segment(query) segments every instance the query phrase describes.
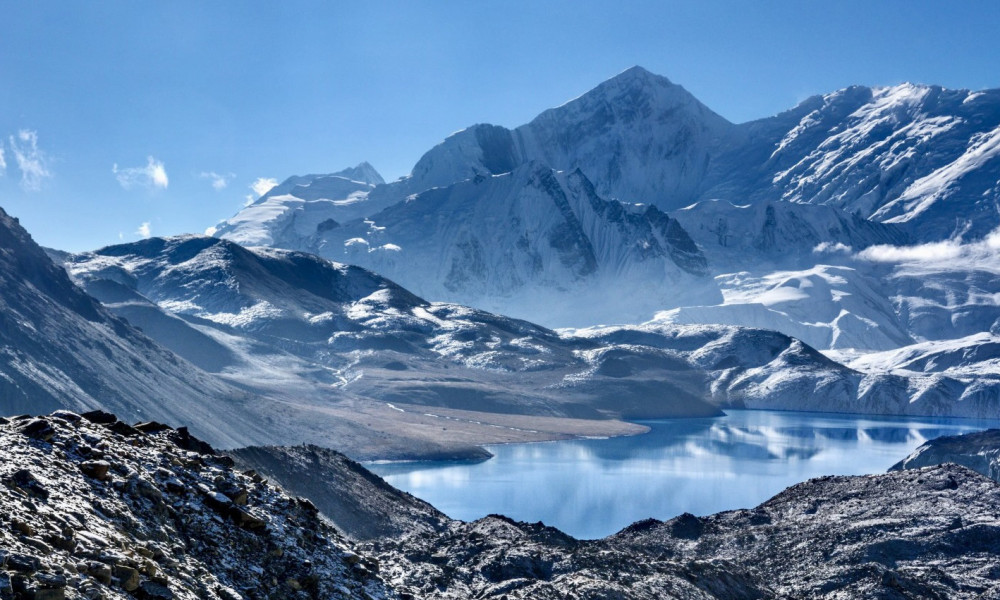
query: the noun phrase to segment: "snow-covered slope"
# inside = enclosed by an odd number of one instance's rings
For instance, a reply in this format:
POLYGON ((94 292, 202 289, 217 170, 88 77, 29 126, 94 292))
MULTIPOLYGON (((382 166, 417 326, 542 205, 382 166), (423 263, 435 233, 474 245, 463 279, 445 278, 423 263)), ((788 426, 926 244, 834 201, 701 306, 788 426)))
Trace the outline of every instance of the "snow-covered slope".
POLYGON ((714 155, 708 185, 701 198, 719 198, 741 203, 780 199, 796 202, 829 205, 879 221, 906 223, 925 240, 946 238, 957 232, 980 237, 1000 225, 997 208, 1000 174, 1000 89, 975 92, 907 83, 885 88, 852 87, 809 99, 793 109, 773 117, 741 125, 714 155))
POLYGON ((916 343, 898 348, 881 352, 861 353, 850 351, 842 352, 827 352, 828 355, 859 371, 870 372, 895 373, 909 375, 937 373, 960 379, 978 379, 985 378, 1000 379, 1000 335, 984 332, 961 338, 916 343))
MULTIPOLYGON (((555 326, 645 321, 658 310, 661 323, 692 324, 718 323, 776 329, 827 351, 882 352, 931 341, 968 341, 1000 324, 997 252, 987 253, 957 262, 884 259, 885 255, 951 256, 955 245, 984 243, 1000 225, 1000 89, 975 92, 912 84, 875 88, 855 86, 811 98, 778 115, 738 125, 725 122, 677 85, 636 67, 515 129, 479 124, 452 135, 423 155, 407 178, 371 189, 356 209, 366 217, 350 224, 325 210, 246 241, 307 250, 382 271, 427 298, 462 302, 555 326), (684 255, 700 254, 697 270, 682 261, 655 268, 662 253, 633 226, 623 227, 606 211, 590 210, 566 181, 584 177, 599 198, 658 206, 696 243, 684 255), (522 185, 525 172, 554 170, 582 233, 565 238, 570 252, 552 246, 553 202, 543 190, 522 185), (690 277, 695 272, 709 272, 714 282, 690 277)), ((642 209, 618 208, 634 221, 642 209)))
MULTIPOLYGON (((1000 394, 994 383, 936 376, 937 385, 922 374, 872 378, 837 364, 802 342, 776 332, 736 327, 655 323, 557 333, 533 324, 453 304, 431 303, 364 269, 332 263, 305 253, 260 248, 246 249, 225 240, 192 236, 131 243, 72 257, 67 264, 73 275, 115 310, 145 327, 151 310, 211 342, 176 348, 195 362, 204 363, 206 347, 219 364, 204 364, 232 383, 294 401, 298 408, 283 424, 300 439, 330 443, 331 436, 356 456, 380 456, 360 442, 340 439, 347 427, 357 441, 392 431, 397 444, 380 455, 407 455, 400 446, 423 443, 425 456, 444 435, 439 426, 414 433, 415 422, 448 418, 447 430, 503 414, 586 418, 712 415, 722 406, 895 414, 986 416, 1000 409, 1000 394)), ((176 330, 149 328, 150 334, 178 338, 176 330)))
POLYGON ((834 260, 845 252, 862 250, 873 245, 900 245, 908 243, 911 238, 902 226, 877 222, 827 206, 763 200, 755 203, 737 205, 723 200, 706 200, 668 213, 680 223, 706 255, 712 271, 717 273, 735 270, 761 270, 771 268, 804 268, 814 266, 817 262, 834 260))
POLYGON ((455 301, 555 326, 648 319, 657 309, 687 303, 712 303, 722 299, 706 274, 706 260, 677 221, 651 206, 627 205, 599 197, 588 179, 578 171, 563 174, 538 163, 528 163, 505 175, 477 177, 457 184, 424 192, 366 219, 325 231, 314 239, 311 249, 320 255, 368 267, 395 280, 423 297, 455 301))
POLYGON ((685 306, 659 313, 656 319, 673 323, 720 323, 775 329, 822 349, 846 348, 885 350, 914 342, 906 321, 890 298, 897 289, 878 276, 870 263, 853 260, 856 252, 873 246, 904 244, 909 238, 899 227, 875 222, 829 207, 777 201, 738 206, 724 201, 704 201, 671 213, 691 234, 700 249, 704 250, 725 302, 708 306, 685 306))
POLYGON ((817 265, 813 268, 799 271, 776 271, 757 274, 743 271, 716 276, 725 296, 725 303, 711 306, 687 306, 657 313, 656 320, 671 323, 715 323, 757 327, 781 331, 820 349, 837 349, 888 350, 914 342, 887 297, 884 289, 877 281, 848 266, 817 265))
POLYGON ((340 222, 357 218, 376 211, 384 205, 369 200, 368 195, 374 187, 385 182, 369 163, 364 162, 355 167, 324 175, 293 176, 268 191, 233 217, 217 225, 213 234, 247 245, 270 245, 297 249, 299 240, 325 228, 334 227, 340 222))
POLYGON ((864 414, 897 414, 994 418, 1000 413, 1000 380, 991 375, 960 378, 940 373, 918 373, 855 370, 833 361, 800 341, 773 331, 715 325, 679 325, 651 322, 644 325, 590 328, 574 331, 574 335, 602 344, 639 344, 682 351, 690 362, 709 372, 710 392, 714 402, 723 407, 840 412, 864 414))
MULTIPOLYGON (((635 66, 515 130, 481 123, 452 135, 421 157, 409 177, 359 193, 365 197, 340 213, 303 192, 288 200, 293 181, 275 191, 281 202, 264 201, 231 219, 245 226, 221 228, 219 235, 244 243, 313 251, 336 260, 356 261, 387 274, 431 299, 458 301, 551 324, 579 326, 596 322, 638 322, 667 307, 717 305, 720 299, 692 298, 687 290, 701 291, 702 285, 660 285, 656 275, 653 294, 634 295, 633 277, 649 268, 648 256, 636 251, 634 235, 604 236, 596 245, 626 247, 594 253, 616 261, 586 290, 573 284, 573 267, 543 261, 537 274, 532 254, 546 242, 547 229, 524 226, 526 213, 503 214, 504 202, 490 212, 480 209, 484 198, 496 202, 497 176, 537 167, 581 174, 601 198, 649 204, 670 211, 701 249, 714 276, 749 271, 756 280, 771 280, 770 271, 823 271, 846 264, 843 257, 873 245, 916 244, 962 234, 968 240, 980 238, 1000 225, 1000 165, 997 161, 1000 91, 973 92, 910 84, 881 88, 853 87, 811 98, 782 114, 739 125, 729 124, 671 81, 635 66), (395 218, 417 217, 414 197, 423 214, 406 223, 413 231, 392 231, 395 218), (450 201, 448 210, 432 215, 427 198, 450 201), (559 299, 564 289, 580 300, 568 311, 559 299), (373 223, 346 225, 345 215, 366 217, 373 223), (489 230, 497 247, 487 247, 477 229, 489 230)), ((852 344, 879 349, 931 334, 908 328, 909 312, 896 314, 903 327, 884 316, 884 302, 842 308, 848 312, 812 321, 763 312, 752 290, 729 288, 733 278, 721 282, 729 306, 740 295, 753 306, 690 312, 689 321, 702 321, 719 312, 722 322, 778 327, 826 348, 852 344), (891 329, 884 335, 868 335, 872 325, 891 329), (819 337, 804 333, 820 327, 819 337)), ((884 271, 847 265, 857 270, 851 289, 881 290, 884 271)), ((974 333, 977 326, 956 328, 960 336, 974 333)), ((886 288, 887 296, 919 296, 886 288)))
POLYGON ((545 111, 529 123, 513 130, 491 125, 477 125, 454 134, 424 155, 416 164, 407 185, 413 191, 446 185, 481 174, 503 174, 528 161, 538 161, 560 170, 580 170, 593 181, 599 195, 633 202, 652 203, 664 208, 682 206, 701 188, 710 158, 710 151, 732 125, 711 111, 680 86, 638 67, 632 67, 564 105, 545 111))

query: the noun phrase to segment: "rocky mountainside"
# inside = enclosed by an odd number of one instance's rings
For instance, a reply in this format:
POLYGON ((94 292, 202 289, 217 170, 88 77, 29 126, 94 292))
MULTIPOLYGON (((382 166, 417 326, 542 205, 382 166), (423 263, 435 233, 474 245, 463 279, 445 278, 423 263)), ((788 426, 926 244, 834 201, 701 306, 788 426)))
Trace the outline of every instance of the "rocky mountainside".
POLYGON ((380 558, 382 576, 397 589, 419 598, 794 598, 983 598, 999 592, 995 554, 1000 548, 1000 529, 995 512, 1000 490, 998 483, 954 464, 881 475, 821 478, 795 485, 755 508, 701 517, 686 514, 665 522, 650 520, 638 522, 603 540, 580 541, 541 523, 521 523, 496 514, 468 523, 447 519, 424 508, 414 512, 411 498, 399 492, 389 493, 327 450, 273 448, 242 453, 246 465, 285 469, 286 480, 313 479, 308 494, 317 499, 338 496, 337 505, 329 504, 322 510, 336 525, 351 528, 358 517, 350 508, 351 498, 378 498, 378 523, 384 523, 394 501, 400 507, 390 535, 365 537, 364 549, 380 558), (408 519, 411 531, 398 533, 408 519), (344 487, 343 480, 362 483, 344 487))
MULTIPOLYGON (((476 430, 481 442, 551 439, 550 422, 523 423, 517 415, 591 419, 712 415, 725 406, 871 413, 984 417, 995 413, 999 401, 995 382, 957 380, 950 374, 904 374, 869 377, 835 363, 793 338, 775 332, 723 326, 653 324, 598 328, 559 333, 525 322, 451 304, 429 303, 374 273, 300 253, 263 248, 247 249, 225 240, 188 236, 114 246, 69 258, 66 266, 81 284, 110 308, 197 365, 262 397, 281 398, 280 412, 273 403, 244 403, 245 412, 281 424, 288 441, 340 446, 354 458, 471 455, 468 441, 459 452, 448 439, 468 439, 459 424, 476 430), (441 422, 443 415, 426 407, 456 411, 449 425, 441 422), (476 428, 477 421, 505 427, 476 428)), ((636 431, 607 421, 572 422, 570 432, 596 426, 615 427, 606 433, 636 431)), ((267 436, 257 443, 277 443, 267 436)))
POLYGON ((948 463, 959 464, 1000 482, 1000 429, 991 429, 981 432, 955 436, 944 436, 926 442, 907 457, 891 467, 891 471, 914 469, 948 463))
POLYGON ((633 67, 559 107, 545 111, 529 123, 513 130, 490 125, 477 125, 454 134, 428 152, 418 161, 405 185, 412 192, 447 185, 482 174, 502 174, 526 162, 537 161, 559 170, 569 171, 580 169, 595 185, 598 194, 606 197, 672 208, 687 205, 703 186, 714 149, 734 126, 703 105, 682 87, 638 67, 633 67))
POLYGON ((882 475, 821 478, 795 485, 754 509, 722 513, 702 518, 684 515, 663 523, 650 521, 633 525, 605 541, 610 547, 637 553, 640 557, 696 561, 727 561, 741 570, 755 571, 768 583, 769 597, 872 598, 987 598, 1000 592, 995 554, 1000 548, 1000 532, 994 507, 1000 495, 998 483, 962 467, 945 465, 882 475))
POLYGON ((196 426, 198 432, 226 445, 244 444, 261 432, 259 426, 248 422, 243 435, 215 426, 233 416, 247 393, 212 377, 157 343, 113 314, 71 282, 65 271, 55 265, 15 220, 0 210, 0 409, 4 414, 37 413, 63 408, 80 411, 102 408, 113 410, 132 420, 158 419, 196 426))
POLYGON ((378 578, 378 561, 355 554, 336 530, 325 522, 310 501, 288 496, 256 474, 235 472, 231 461, 182 430, 149 422, 132 427, 105 412, 78 414, 62 411, 40 418, 0 419, 0 446, 5 456, 0 472, 0 597, 42 600, 88 599, 205 600, 340 598, 362 599, 393 598, 397 595, 378 578))
POLYGON ((631 598, 985 598, 1000 593, 995 556, 1000 550, 999 483, 954 464, 857 477, 824 477, 793 486, 756 508, 700 517, 685 514, 668 521, 644 520, 602 540, 580 541, 540 523, 520 523, 495 514, 471 523, 449 520, 429 506, 395 490, 341 455, 315 447, 246 449, 235 453, 242 467, 259 465, 305 487, 335 526, 355 530, 364 542, 352 548, 307 499, 297 498, 268 483, 258 471, 235 471, 232 461, 186 432, 153 422, 129 425, 100 410, 82 416, 63 410, 47 416, 0 420, 0 447, 9 458, 0 467, 0 595, 14 599, 117 598, 234 600, 241 598, 539 598, 564 599, 631 598), (364 519, 371 519, 372 529, 357 528, 364 519))
POLYGON ((980 238, 1000 225, 996 208, 998 171, 1000 167, 1000 90, 969 91, 906 83, 880 89, 856 86, 808 99, 795 108, 772 117, 736 126, 715 156, 700 199, 716 198, 741 203, 775 200, 828 205, 881 222, 905 223, 925 241, 943 239, 957 233, 980 238))
MULTIPOLYGON (((270 226, 266 235, 251 235, 255 242, 315 252, 332 259, 364 264, 435 300, 456 301, 558 327, 646 321, 659 311, 667 322, 770 327, 824 350, 887 351, 926 341, 957 339, 989 331, 1000 319, 994 300, 996 242, 988 235, 998 226, 1000 91, 975 92, 909 84, 883 88, 852 87, 812 98, 778 115, 739 125, 728 123, 669 80, 635 67, 516 129, 480 124, 452 135, 419 159, 410 176, 366 191, 352 222, 321 209, 301 227, 270 226), (585 233, 560 240, 578 240, 569 256, 550 245, 552 228, 532 227, 539 213, 510 210, 510 198, 498 202, 496 180, 526 169, 553 169, 585 179, 600 199, 625 202, 623 210, 596 212, 635 214, 637 201, 666 211, 675 231, 684 232, 684 256, 697 257, 697 266, 644 234, 627 233, 613 218, 576 217, 585 233), (925 257, 950 258, 971 253, 979 260, 926 262, 925 257), (586 242, 595 250, 596 263, 587 262, 586 242), (663 254, 665 249, 674 263, 649 259, 663 254), (697 271, 715 278, 690 278, 697 271)), ((243 241, 241 225, 219 234, 243 241)))
POLYGON ((484 176, 423 192, 358 221, 324 229, 303 245, 305 249, 325 257, 371 268, 426 298, 444 299, 554 326, 643 320, 658 309, 685 304, 717 303, 723 299, 707 274, 707 261, 680 224, 653 206, 627 205, 600 197, 591 182, 579 170, 562 174, 538 162, 522 164, 506 175, 484 176))
POLYGON ((292 493, 311 499, 323 514, 335 519, 334 523, 340 531, 354 540, 374 540, 424 532, 442 531, 449 520, 445 515, 427 503, 393 487, 358 463, 336 451, 312 445, 292 446, 245 447, 231 450, 226 453, 240 468, 257 472, 292 493))

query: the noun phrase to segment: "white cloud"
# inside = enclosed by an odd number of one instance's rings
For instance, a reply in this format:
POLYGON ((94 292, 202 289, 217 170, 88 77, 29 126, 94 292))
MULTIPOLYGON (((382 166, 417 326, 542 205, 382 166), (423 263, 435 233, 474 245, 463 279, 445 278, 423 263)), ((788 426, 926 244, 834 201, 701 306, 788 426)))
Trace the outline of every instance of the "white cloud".
POLYGON ((258 197, 262 196, 278 185, 277 179, 271 178, 258 177, 250 186, 250 187, 258 197))
POLYGON ((214 226, 207 227, 204 233, 207 236, 214 236, 218 229, 214 226))
POLYGON ((163 163, 152 156, 148 156, 146 167, 119 168, 117 164, 113 165, 112 171, 123 188, 129 190, 135 187, 143 187, 151 189, 157 188, 164 189, 168 188, 169 180, 163 163))
POLYGON ((150 222, 143 222, 134 233, 145 239, 151 237, 152 233, 151 230, 151 226, 150 222))
POLYGON ((268 192, 278 184, 277 180, 273 178, 258 177, 249 187, 255 193, 246 195, 245 199, 244 206, 250 206, 256 200, 268 192))
POLYGON ((832 242, 823 242, 814 247, 813 253, 818 254, 852 254, 852 247, 839 242, 834 243, 832 242))
POLYGON ((6 169, 6 164, 4 150, 3 148, 0 148, 0 176, 3 175, 6 169))
POLYGON ((867 248, 856 255, 860 259, 879 263, 934 264, 944 263, 953 264, 970 262, 974 264, 1000 263, 1000 227, 980 240, 965 243, 957 239, 907 246, 878 245, 867 248))
POLYGON ((966 250, 961 242, 953 240, 907 246, 877 245, 864 249, 858 254, 859 258, 873 262, 897 263, 902 262, 937 262, 947 260, 952 260, 958 257, 966 250))
POLYGON ((209 179, 213 188, 219 192, 227 187, 230 180, 236 176, 232 173, 224 174, 219 174, 213 171, 214 172, 202 172, 199 176, 203 179, 209 179))
MULTIPOLYGON (((36 191, 40 189, 44 180, 52 176, 48 166, 48 157, 38 147, 38 137, 36 131, 22 129, 15 135, 9 136, 9 144, 18 168, 21 172, 21 187, 28 191, 36 191)), ((4 168, 7 162, 3 161, 4 168)))

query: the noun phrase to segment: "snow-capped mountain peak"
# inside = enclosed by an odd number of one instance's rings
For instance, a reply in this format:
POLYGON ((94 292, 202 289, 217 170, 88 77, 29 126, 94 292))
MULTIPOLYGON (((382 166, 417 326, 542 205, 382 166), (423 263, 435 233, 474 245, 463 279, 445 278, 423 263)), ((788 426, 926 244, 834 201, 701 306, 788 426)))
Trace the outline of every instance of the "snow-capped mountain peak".
POLYGON ((329 174, 318 175, 292 176, 270 190, 231 218, 219 224, 213 234, 249 246, 262 246, 267 245, 297 249, 301 246, 294 240, 314 233, 317 228, 334 227, 341 223, 376 211, 385 205, 369 198, 369 193, 378 185, 384 184, 383 178, 367 161, 356 166, 329 174))
POLYGON ((582 95, 554 108, 545 111, 529 123, 512 130, 492 125, 477 125, 452 135, 421 158, 405 183, 410 193, 446 185, 483 173, 499 174, 531 160, 538 160, 556 169, 567 171, 579 169, 593 182, 599 194, 606 197, 670 207, 683 205, 679 198, 689 198, 700 188, 708 161, 708 149, 731 128, 731 124, 702 104, 682 87, 638 67, 632 67, 582 95))

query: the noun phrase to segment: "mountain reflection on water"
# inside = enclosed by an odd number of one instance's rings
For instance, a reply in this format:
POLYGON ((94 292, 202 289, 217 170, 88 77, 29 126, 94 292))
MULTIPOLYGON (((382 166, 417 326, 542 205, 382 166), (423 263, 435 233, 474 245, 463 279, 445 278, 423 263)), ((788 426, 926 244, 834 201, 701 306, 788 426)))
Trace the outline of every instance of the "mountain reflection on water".
POLYGON ((753 507, 791 485, 817 476, 881 473, 928 439, 997 427, 999 422, 911 417, 881 417, 768 411, 729 410, 724 418, 643 421, 652 428, 648 434, 633 437, 487 446, 496 457, 482 463, 422 462, 367 465, 393 485, 426 500, 455 519, 472 520, 495 512, 525 521, 542 521, 580 538, 604 537, 642 518, 667 519, 684 512, 704 515, 724 510, 753 507))

